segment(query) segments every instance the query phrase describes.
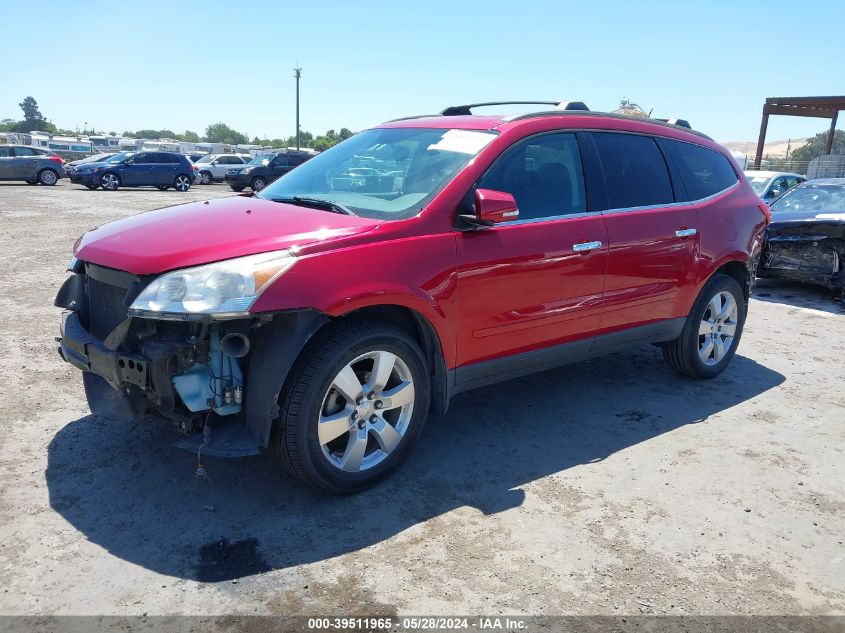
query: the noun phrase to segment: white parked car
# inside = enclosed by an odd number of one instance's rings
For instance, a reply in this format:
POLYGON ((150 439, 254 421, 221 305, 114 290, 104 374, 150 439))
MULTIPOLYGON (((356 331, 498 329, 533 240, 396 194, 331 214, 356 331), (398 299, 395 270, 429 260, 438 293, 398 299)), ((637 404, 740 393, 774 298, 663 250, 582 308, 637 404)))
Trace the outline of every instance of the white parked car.
POLYGON ((243 166, 249 162, 249 157, 244 157, 234 154, 209 154, 201 158, 194 163, 198 170, 198 182, 202 184, 210 184, 215 181, 222 181, 226 173, 227 169, 243 166))
POLYGON ((746 170, 744 173, 755 192, 765 201, 770 204, 779 198, 790 189, 799 184, 806 182, 807 178, 798 174, 772 171, 750 170, 746 170))

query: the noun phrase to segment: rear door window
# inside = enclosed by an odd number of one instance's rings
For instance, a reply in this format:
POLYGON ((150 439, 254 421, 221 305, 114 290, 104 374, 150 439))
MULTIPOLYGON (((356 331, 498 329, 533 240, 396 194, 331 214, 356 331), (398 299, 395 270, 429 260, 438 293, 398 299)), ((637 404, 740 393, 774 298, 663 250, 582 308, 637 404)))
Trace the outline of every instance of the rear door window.
POLYGON ((688 199, 693 201, 709 197, 725 190, 734 185, 739 180, 727 157, 713 150, 691 143, 667 139, 663 138, 661 143, 668 153, 679 174, 688 199))
POLYGON ((598 153, 605 179, 610 209, 621 209, 672 204, 675 200, 667 166, 661 152, 654 139, 648 136, 618 133, 593 132, 592 136, 598 153))
POLYGON ((14 152, 15 156, 33 156, 37 154, 34 150, 28 147, 15 147, 14 152))
POLYGON ((8 147, 4 147, 0 146, 0 157, 9 157, 10 155, 10 148, 8 147))

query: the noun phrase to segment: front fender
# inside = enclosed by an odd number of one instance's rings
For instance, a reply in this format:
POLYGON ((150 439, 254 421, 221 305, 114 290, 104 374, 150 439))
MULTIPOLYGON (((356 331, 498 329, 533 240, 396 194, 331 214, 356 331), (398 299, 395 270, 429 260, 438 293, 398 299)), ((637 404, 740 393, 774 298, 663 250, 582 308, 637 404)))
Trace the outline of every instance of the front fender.
POLYGON ((411 309, 425 317, 435 330, 448 368, 454 367, 456 347, 455 325, 457 308, 456 240, 452 233, 428 235, 382 242, 376 242, 303 256, 262 294, 252 308, 251 312, 274 312, 288 310, 310 309, 335 317, 366 307, 386 305, 394 305, 411 309))

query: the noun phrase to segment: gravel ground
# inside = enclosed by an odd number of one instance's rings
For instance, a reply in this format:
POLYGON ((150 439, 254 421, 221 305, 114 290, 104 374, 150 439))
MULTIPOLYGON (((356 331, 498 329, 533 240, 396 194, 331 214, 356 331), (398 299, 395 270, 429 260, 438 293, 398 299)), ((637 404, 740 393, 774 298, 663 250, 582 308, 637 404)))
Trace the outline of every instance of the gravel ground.
POLYGON ((316 496, 282 473, 271 456, 233 460, 207 459, 212 484, 194 478, 196 457, 171 447, 174 436, 165 422, 128 423, 96 418, 87 413, 79 372, 60 361, 55 346, 60 311, 52 306, 76 237, 95 225, 160 206, 231 194, 226 186, 194 187, 186 194, 151 190, 89 191, 63 181, 53 188, 0 183, 0 217, 6 241, 0 287, 0 421, 0 614, 457 614, 845 614, 845 474, 843 468, 845 393, 845 309, 821 291, 762 283, 751 305, 745 335, 731 368, 708 383, 684 380, 669 372, 656 348, 648 347, 460 395, 445 418, 431 418, 415 453, 387 483, 349 499, 316 496))

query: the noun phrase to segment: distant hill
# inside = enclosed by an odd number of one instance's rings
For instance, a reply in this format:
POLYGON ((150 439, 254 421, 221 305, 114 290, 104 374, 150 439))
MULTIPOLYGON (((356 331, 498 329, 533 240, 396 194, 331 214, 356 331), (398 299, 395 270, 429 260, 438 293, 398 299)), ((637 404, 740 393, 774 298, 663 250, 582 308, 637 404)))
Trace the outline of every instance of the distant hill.
MULTIPOLYGON (((773 158, 786 156, 787 147, 790 147, 790 153, 808 142, 809 138, 793 138, 795 139, 782 140, 767 142, 764 146, 763 157, 767 156, 773 158)), ((732 142, 720 143, 731 151, 738 151, 753 157, 756 150, 756 142, 752 141, 736 141, 732 142)))

